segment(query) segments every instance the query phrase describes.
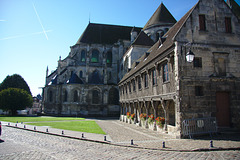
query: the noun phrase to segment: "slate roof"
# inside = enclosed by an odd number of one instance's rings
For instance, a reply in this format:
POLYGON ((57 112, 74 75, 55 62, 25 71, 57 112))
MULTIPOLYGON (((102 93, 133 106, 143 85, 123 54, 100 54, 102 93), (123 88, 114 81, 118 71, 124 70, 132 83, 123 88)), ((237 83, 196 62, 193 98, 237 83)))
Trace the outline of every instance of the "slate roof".
POLYGON ((156 25, 171 24, 175 24, 177 21, 176 20, 165 6, 162 2, 160 5, 152 16, 146 24, 143 29, 144 30, 151 27, 156 25))
POLYGON ((234 14, 238 17, 239 20, 240 18, 240 6, 234 1, 236 0, 227 0, 227 3, 232 10, 234 14))
POLYGON ((174 45, 175 38, 178 33, 182 27, 185 23, 188 18, 191 14, 192 12, 198 4, 199 2, 191 9, 171 28, 170 29, 164 36, 166 39, 163 43, 161 47, 159 47, 161 44, 161 42, 159 41, 154 44, 148 51, 150 53, 147 57, 145 53, 144 56, 146 57, 142 57, 138 60, 141 60, 139 64, 134 68, 132 69, 127 73, 125 75, 121 80, 119 83, 119 84, 131 77, 134 74, 145 67, 150 63, 157 57, 162 54, 174 45))
MULTIPOLYGON (((113 44, 117 42, 119 41, 117 40, 131 40, 131 36, 130 34, 133 28, 134 27, 125 26, 113 25, 99 24, 93 23, 89 23, 87 27, 79 39, 76 44, 84 43, 95 44, 113 44)), ((133 29, 139 33, 142 29, 143 28, 135 27, 133 29)))
POLYGON ((75 74, 77 73, 73 73, 71 77, 68 81, 67 84, 84 84, 84 82, 75 74))
POLYGON ((133 45, 140 45, 149 46, 153 46, 154 44, 153 40, 143 31, 140 32, 140 33, 132 44, 133 45))

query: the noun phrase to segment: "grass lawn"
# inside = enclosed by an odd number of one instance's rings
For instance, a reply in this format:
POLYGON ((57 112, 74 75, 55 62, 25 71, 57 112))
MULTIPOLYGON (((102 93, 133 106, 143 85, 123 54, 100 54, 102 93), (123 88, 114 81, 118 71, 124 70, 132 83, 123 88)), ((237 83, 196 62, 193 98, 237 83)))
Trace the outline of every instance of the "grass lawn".
POLYGON ((3 121, 16 123, 18 120, 19 124, 21 122, 35 122, 50 121, 61 121, 76 120, 84 120, 84 118, 80 118, 68 117, 42 117, 44 116, 40 117, 10 117, 0 116, 0 121, 3 121))
POLYGON ((105 134, 106 134, 98 125, 95 121, 65 121, 63 122, 44 122, 34 123, 30 123, 30 125, 41 126, 49 126, 53 128, 68 130, 84 132, 90 133, 105 134))
POLYGON ((0 121, 12 122, 15 123, 18 121, 18 123, 23 122, 32 122, 34 123, 29 123, 29 125, 42 126, 49 126, 53 128, 68 130, 84 132, 90 133, 105 134, 106 134, 98 125, 95 121, 85 121, 85 118, 64 117, 43 117, 45 116, 39 117, 24 117, 18 116, 20 117, 14 117, 0 116, 0 121), (71 121, 73 120, 79 120, 77 121, 71 121), (58 122, 58 121, 62 121, 63 122, 58 122), (81 120, 83 121, 78 121, 81 120))

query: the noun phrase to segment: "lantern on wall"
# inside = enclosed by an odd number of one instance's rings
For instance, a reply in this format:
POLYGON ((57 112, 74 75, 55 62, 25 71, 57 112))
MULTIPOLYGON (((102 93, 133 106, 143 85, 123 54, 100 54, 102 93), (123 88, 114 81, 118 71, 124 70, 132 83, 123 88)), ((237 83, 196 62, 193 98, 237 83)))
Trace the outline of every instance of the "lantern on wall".
POLYGON ((187 62, 193 62, 195 54, 194 56, 194 54, 191 50, 190 48, 188 53, 187 51, 186 58, 187 62))

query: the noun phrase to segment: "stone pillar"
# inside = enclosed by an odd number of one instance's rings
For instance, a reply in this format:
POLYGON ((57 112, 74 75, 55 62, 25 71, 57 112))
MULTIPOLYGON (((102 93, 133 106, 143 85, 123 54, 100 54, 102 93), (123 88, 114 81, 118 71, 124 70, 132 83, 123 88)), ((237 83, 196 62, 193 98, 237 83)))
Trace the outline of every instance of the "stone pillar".
POLYGON ((155 113, 157 113, 156 110, 155 105, 154 107, 154 102, 155 101, 151 100, 151 105, 154 110, 154 117, 153 130, 156 131, 157 129, 156 122, 155 118, 156 119, 157 114, 155 113))
POLYGON ((148 113, 148 108, 147 103, 144 99, 144 106, 146 110, 146 113, 147 117, 145 123, 145 128, 149 128, 148 125, 148 120, 147 122, 149 111, 148 113))

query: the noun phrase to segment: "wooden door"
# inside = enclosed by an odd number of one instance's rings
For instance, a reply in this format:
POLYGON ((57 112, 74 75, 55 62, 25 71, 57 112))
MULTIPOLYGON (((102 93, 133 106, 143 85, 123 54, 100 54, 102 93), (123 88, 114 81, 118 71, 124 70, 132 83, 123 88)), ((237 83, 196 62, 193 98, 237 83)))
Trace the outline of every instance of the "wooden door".
POLYGON ((229 93, 227 92, 217 92, 216 95, 216 110, 217 108, 216 116, 218 124, 218 127, 230 127, 230 104, 229 93))

